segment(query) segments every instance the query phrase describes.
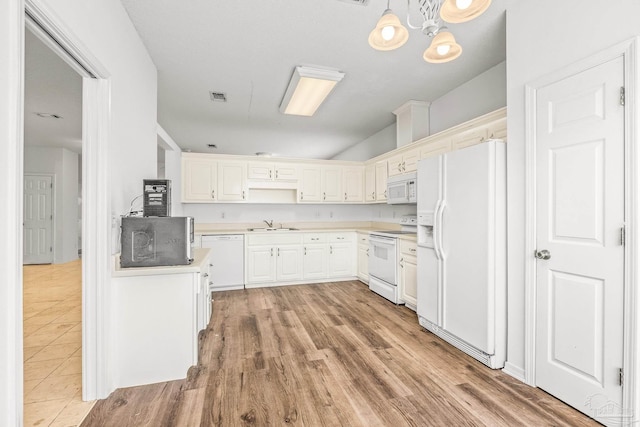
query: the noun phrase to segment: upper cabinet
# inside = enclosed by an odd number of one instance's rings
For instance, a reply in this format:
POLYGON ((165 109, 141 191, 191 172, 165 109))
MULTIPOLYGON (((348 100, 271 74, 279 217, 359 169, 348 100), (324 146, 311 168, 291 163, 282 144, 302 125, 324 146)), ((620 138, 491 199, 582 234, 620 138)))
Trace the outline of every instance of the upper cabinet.
POLYGON ((217 200, 217 161, 209 159, 188 158, 183 155, 182 160, 182 195, 183 201, 196 202, 211 202, 217 200))
POLYGON ((420 157, 419 149, 416 148, 403 152, 388 159, 388 176, 393 176, 415 171, 417 170, 417 163, 420 157))
POLYGON ((380 161, 375 164, 375 178, 376 182, 375 187, 375 200, 379 202, 385 202, 387 198, 387 187, 388 169, 388 165, 386 161, 380 161))
POLYGON ((364 186, 365 198, 365 202, 374 202, 376 199, 376 164, 370 164, 365 167, 364 178, 365 183, 364 186))
POLYGON ((348 203, 356 203, 364 201, 364 168, 360 166, 353 167, 345 167, 343 171, 343 179, 344 201, 348 203))
POLYGON ((432 141, 425 144, 421 147, 420 154, 420 159, 434 156, 446 153, 451 151, 452 147, 451 138, 448 137, 437 140, 432 141))
POLYGON ((298 186, 298 201, 302 203, 317 203, 322 201, 322 169, 320 166, 308 164, 303 164, 300 168, 300 178, 298 186))
POLYGON ((334 167, 324 167, 322 174, 322 202, 343 202, 343 168, 339 166, 334 167))
POLYGON ((222 201, 246 201, 246 192, 247 194, 246 181, 247 165, 245 162, 237 161, 220 161, 218 164, 218 193, 217 200, 222 201))
POLYGON ((277 181, 294 181, 298 179, 298 170, 296 164, 282 163, 254 162, 248 162, 248 179, 252 180, 277 181))

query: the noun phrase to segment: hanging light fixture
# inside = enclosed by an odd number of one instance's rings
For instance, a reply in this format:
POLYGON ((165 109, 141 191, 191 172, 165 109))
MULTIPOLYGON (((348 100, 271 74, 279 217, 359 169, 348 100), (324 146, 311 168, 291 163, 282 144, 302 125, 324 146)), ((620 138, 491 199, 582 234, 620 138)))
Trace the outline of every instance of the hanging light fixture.
POLYGON ((371 32, 368 39, 369 44, 373 49, 384 51, 393 50, 400 47, 405 44, 408 39, 408 31, 401 23, 399 19, 392 11, 389 7, 389 0, 387 0, 387 8, 383 13, 376 26, 371 32))
MULTIPOLYGON (((466 22, 480 15, 489 7, 491 0, 417 0, 418 8, 423 20, 422 25, 413 25, 410 20, 409 10, 411 6, 411 0, 407 0, 408 7, 407 16, 407 26, 412 29, 420 29, 422 33, 433 39, 429 48, 424 52, 423 57, 427 62, 438 63, 448 62, 457 58, 462 53, 462 48, 456 41, 453 35, 444 24, 443 21, 454 23, 466 22)), ((387 1, 387 8, 369 37, 369 44, 374 48, 380 50, 391 50, 402 46, 408 40, 408 32, 389 8, 389 0, 387 1), (400 34, 399 42, 394 38, 400 34), (388 40, 385 45, 384 40, 388 40)))

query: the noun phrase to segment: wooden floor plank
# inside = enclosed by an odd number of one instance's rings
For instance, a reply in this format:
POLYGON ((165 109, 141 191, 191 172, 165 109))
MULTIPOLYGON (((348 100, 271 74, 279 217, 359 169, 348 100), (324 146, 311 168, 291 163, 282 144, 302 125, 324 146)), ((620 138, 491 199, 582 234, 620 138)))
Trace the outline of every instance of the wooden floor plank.
POLYGON ((414 312, 380 298, 359 281, 220 292, 214 293, 212 321, 200 335, 199 364, 189 370, 187 380, 117 390, 107 399, 98 402, 81 426, 225 426, 454 426, 594 426, 598 424, 540 390, 525 385, 498 370, 492 370, 420 327, 414 312))

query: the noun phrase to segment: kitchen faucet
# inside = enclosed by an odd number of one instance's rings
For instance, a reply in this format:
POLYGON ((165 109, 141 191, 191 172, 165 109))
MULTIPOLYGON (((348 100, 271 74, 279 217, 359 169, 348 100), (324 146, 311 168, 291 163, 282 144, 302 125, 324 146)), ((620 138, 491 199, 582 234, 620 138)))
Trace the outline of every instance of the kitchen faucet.
POLYGON ((269 228, 273 228, 273 220, 269 221, 265 220, 262 221, 265 222, 269 228))

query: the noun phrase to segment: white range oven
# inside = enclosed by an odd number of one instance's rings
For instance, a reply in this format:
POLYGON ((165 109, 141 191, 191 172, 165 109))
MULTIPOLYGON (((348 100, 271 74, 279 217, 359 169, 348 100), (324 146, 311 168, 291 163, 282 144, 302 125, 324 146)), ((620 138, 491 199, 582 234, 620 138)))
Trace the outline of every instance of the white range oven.
POLYGON ((401 224, 403 224, 402 230, 387 230, 371 232, 369 238, 369 289, 396 304, 400 303, 398 288, 399 273, 398 268, 398 248, 397 241, 398 235, 405 234, 416 235, 416 216, 407 216, 402 218, 401 224))

